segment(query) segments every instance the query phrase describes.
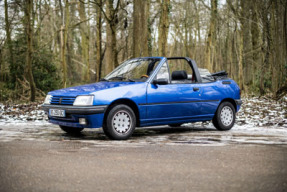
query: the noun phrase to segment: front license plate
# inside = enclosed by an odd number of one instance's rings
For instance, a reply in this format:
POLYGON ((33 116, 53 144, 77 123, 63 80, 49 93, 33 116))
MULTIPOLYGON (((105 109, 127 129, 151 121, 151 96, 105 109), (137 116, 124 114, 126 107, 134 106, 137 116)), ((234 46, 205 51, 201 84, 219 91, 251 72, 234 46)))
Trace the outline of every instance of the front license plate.
POLYGON ((50 116, 61 117, 65 117, 65 110, 55 109, 50 109, 49 112, 50 116))

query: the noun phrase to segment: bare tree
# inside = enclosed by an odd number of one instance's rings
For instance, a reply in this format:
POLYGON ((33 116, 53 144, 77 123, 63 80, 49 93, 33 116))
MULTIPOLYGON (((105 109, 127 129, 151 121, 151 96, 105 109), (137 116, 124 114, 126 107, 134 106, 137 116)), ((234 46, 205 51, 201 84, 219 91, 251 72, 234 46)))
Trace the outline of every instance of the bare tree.
POLYGON ((36 88, 33 75, 32 68, 32 62, 33 46, 32 41, 33 43, 33 30, 31 18, 31 14, 33 10, 33 0, 27 0, 25 4, 25 18, 26 28, 27 46, 26 67, 28 78, 30 86, 30 101, 35 101, 36 92, 36 88))
POLYGON ((144 1, 140 0, 134 0, 133 22, 133 57, 145 56, 149 56, 148 49, 149 49, 148 44, 149 33, 148 28, 148 24, 149 10, 148 6, 149 4, 148 0, 144 1))
POLYGON ((166 56, 167 52, 167 41, 169 29, 169 20, 170 4, 170 0, 161 0, 160 7, 161 11, 160 15, 160 19, 158 31, 159 38, 158 39, 158 49, 159 55, 164 56, 166 56))

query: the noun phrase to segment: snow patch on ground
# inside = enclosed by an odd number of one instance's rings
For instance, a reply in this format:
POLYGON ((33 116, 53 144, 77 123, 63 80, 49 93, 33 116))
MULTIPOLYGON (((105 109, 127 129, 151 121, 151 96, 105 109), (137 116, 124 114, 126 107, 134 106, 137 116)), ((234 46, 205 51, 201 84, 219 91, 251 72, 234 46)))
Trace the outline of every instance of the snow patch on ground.
POLYGON ((45 115, 44 111, 40 109, 41 105, 40 103, 20 104, 12 104, 14 105, 7 104, 5 105, 0 103, 0 125, 12 123, 12 124, 17 123, 23 123, 31 121, 44 122, 48 120, 47 115, 45 115))
POLYGON ((261 97, 263 98, 255 97, 252 97, 248 98, 243 98, 243 104, 240 110, 237 114, 236 124, 239 125, 252 125, 258 127, 272 126, 283 127, 287 128, 287 97, 285 97, 279 101, 275 101, 267 98, 261 97))

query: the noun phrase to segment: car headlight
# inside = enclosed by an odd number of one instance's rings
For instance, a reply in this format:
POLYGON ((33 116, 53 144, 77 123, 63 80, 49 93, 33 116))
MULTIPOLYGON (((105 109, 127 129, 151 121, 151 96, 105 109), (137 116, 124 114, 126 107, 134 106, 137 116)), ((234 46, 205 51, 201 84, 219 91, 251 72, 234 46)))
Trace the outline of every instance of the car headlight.
POLYGON ((44 104, 50 104, 51 103, 52 95, 47 95, 44 101, 44 104))
POLYGON ((93 105, 93 100, 94 96, 77 96, 73 104, 73 105, 82 106, 86 106, 93 105))

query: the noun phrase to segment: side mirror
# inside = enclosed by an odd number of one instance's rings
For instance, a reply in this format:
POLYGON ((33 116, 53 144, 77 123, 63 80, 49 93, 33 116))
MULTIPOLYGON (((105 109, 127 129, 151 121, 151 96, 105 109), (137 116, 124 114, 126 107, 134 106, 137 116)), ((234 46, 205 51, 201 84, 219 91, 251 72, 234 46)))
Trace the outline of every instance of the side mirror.
POLYGON ((159 78, 161 79, 157 79, 153 80, 153 84, 164 85, 168 84, 168 79, 166 78, 159 78))

